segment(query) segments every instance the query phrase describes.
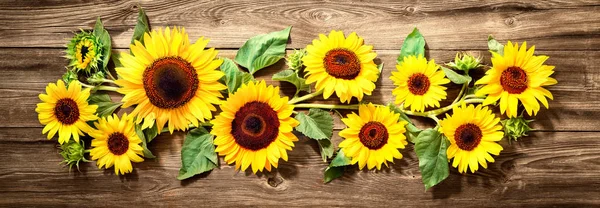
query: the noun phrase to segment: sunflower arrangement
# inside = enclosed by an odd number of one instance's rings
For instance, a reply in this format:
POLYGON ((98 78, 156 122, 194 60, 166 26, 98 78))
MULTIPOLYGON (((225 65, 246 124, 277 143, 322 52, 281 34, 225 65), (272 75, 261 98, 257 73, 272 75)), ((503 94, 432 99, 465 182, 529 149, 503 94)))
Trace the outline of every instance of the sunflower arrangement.
POLYGON ((516 140, 528 134, 533 117, 541 111, 541 104, 547 109, 553 97, 547 87, 558 83, 552 76, 554 67, 543 63, 550 57, 535 54, 535 47, 527 48, 526 42, 501 44, 490 36, 488 40, 492 66, 485 66, 480 58, 460 51, 452 62, 441 64, 425 56, 425 39, 416 28, 405 39, 391 74, 382 74, 383 65, 372 46, 356 33, 335 30, 319 35, 304 48, 285 54, 292 27, 250 38, 238 51, 234 59, 218 57, 218 51, 210 47, 208 38, 201 37, 191 42, 184 27, 149 28, 147 14, 140 8, 129 50, 113 54, 110 37, 99 18, 92 31, 81 30, 67 44, 66 57, 69 61, 66 74, 55 83, 50 83, 39 97, 41 101, 37 106, 38 118, 48 139, 57 138, 65 164, 79 167, 80 162, 95 162, 100 169, 111 169, 117 176, 135 172, 133 165, 155 157, 147 145, 159 135, 183 131, 188 131, 181 149, 181 167, 177 179, 183 180, 220 167, 219 157, 237 170, 256 174, 273 171, 290 159, 288 155, 302 138, 313 139, 318 145, 323 161, 329 163, 324 172, 324 183, 344 175, 344 170, 350 167, 378 171, 403 158, 410 143, 414 146, 425 187, 430 188, 448 177, 451 165, 461 174, 476 173, 482 166, 485 170, 503 150, 501 139, 516 140), (297 89, 293 96, 287 97, 268 81, 255 79, 254 74, 278 62, 285 57, 288 68, 272 75, 272 80, 292 84, 297 89), (367 99, 376 89, 376 84, 382 75, 389 76, 395 87, 391 93, 395 98, 392 103, 371 103, 367 99), (431 128, 419 129, 408 116, 430 118, 437 124, 431 128), (334 143, 333 116, 337 113, 345 127, 336 134, 343 140, 334 143), (476 70, 485 70, 485 75, 476 80, 469 74, 476 70), (456 97, 449 92, 455 84, 461 89, 456 97), (309 102, 320 97, 328 102, 309 102), (115 96, 123 96, 118 102, 111 100, 115 96))

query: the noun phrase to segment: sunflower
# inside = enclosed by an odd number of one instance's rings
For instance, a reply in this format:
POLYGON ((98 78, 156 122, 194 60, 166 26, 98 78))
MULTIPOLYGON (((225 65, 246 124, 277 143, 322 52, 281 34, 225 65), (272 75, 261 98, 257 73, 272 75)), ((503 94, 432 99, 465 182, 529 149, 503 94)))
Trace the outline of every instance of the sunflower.
POLYGON ((335 92, 342 102, 350 102, 351 98, 356 96, 360 102, 365 94, 370 95, 376 87, 374 83, 379 78, 379 71, 373 60, 378 55, 372 51, 373 46, 367 45, 363 45, 363 39, 353 32, 346 39, 342 31, 331 31, 328 37, 320 33, 320 38, 313 40, 312 44, 306 47, 307 54, 301 59, 306 67, 307 84, 311 84, 316 82, 316 91, 323 91, 324 100, 328 98, 335 92))
POLYGON ((487 169, 487 162, 494 162, 494 158, 489 154, 498 155, 503 148, 496 142, 502 139, 504 134, 502 128, 499 124, 500 119, 494 116, 491 110, 481 105, 475 107, 472 105, 466 106, 463 102, 462 106, 453 106, 453 115, 446 114, 446 118, 440 122, 440 131, 447 137, 451 144, 448 148, 447 153, 448 160, 454 158, 452 166, 457 167, 460 173, 465 173, 468 166, 473 174, 478 168, 478 164, 487 169))
POLYGON ((38 114, 38 118, 41 124, 46 125, 42 131, 43 134, 48 133, 47 138, 50 139, 58 132, 59 137, 58 140, 61 145, 69 141, 71 137, 77 142, 79 142, 79 135, 84 136, 83 132, 90 133, 91 127, 85 122, 99 119, 95 114, 98 105, 89 105, 87 100, 90 95, 90 88, 82 90, 82 86, 77 82, 71 82, 67 88, 62 80, 58 80, 57 84, 51 83, 46 87, 46 94, 40 94, 39 97, 42 103, 38 103, 35 110, 38 114))
POLYGON ((76 71, 80 71, 82 70, 88 73, 92 71, 98 70, 99 65, 102 59, 102 44, 96 36, 92 32, 81 31, 81 33, 76 34, 67 45, 66 56, 65 56, 69 61, 69 67, 72 67, 76 71))
POLYGON ((398 149, 403 149, 407 143, 404 133, 406 132, 405 126, 408 122, 399 120, 400 115, 392 112, 389 108, 381 106, 376 107, 372 104, 364 104, 359 106, 359 114, 351 113, 341 120, 349 127, 340 132, 339 135, 346 139, 339 144, 346 156, 352 158, 351 164, 358 164, 361 170, 366 164, 369 170, 376 166, 379 171, 382 164, 388 165, 387 162, 393 162, 393 158, 400 159, 403 157, 398 149))
POLYGON ((398 104, 404 102, 404 107, 411 107, 411 111, 423 112, 426 107, 439 107, 440 105, 439 101, 447 98, 446 87, 440 86, 450 82, 450 80, 446 79, 443 71, 439 70, 440 67, 437 65, 433 59, 428 62, 423 56, 416 57, 411 55, 404 58, 402 63, 395 66, 399 70, 392 73, 391 79, 397 87, 391 92, 396 98, 395 103, 398 104))
POLYGON ((475 84, 484 85, 481 89, 476 92, 476 96, 487 96, 482 105, 488 105, 500 100, 500 109, 502 113, 512 118, 517 117, 518 105, 518 101, 520 101, 529 115, 536 115, 540 108, 538 100, 548 109, 548 102, 546 97, 553 99, 552 94, 542 86, 545 86, 557 84, 557 80, 548 76, 554 73, 554 66, 544 65, 542 64, 550 57, 546 56, 534 56, 535 45, 528 50, 525 41, 519 49, 518 43, 513 44, 509 41, 504 48, 504 56, 492 51, 492 61, 493 67, 487 71, 485 76, 478 80, 475 84))
POLYGON ((291 150, 295 146, 293 142, 298 141, 297 137, 292 133, 293 128, 299 125, 299 122, 290 116, 292 114, 294 106, 288 104, 288 97, 279 97, 279 87, 267 86, 263 80, 257 83, 250 82, 241 86, 234 94, 230 94, 226 102, 219 106, 222 111, 215 119, 211 121, 213 125, 211 133, 216 136, 214 143, 217 147, 215 150, 221 156, 225 156, 225 161, 229 164, 235 163, 235 168, 244 171, 251 165, 254 173, 264 170, 270 171, 272 166, 277 168, 279 157, 286 161, 288 158, 286 150, 291 150))
POLYGON ((143 149, 139 144, 143 141, 136 135, 133 117, 126 114, 123 115, 121 119, 115 114, 101 119, 95 123, 96 130, 89 134, 94 138, 91 145, 94 148, 89 152, 93 160, 98 160, 97 164, 99 168, 103 167, 108 169, 114 165, 115 174, 119 175, 120 174, 130 173, 132 170, 132 166, 131 161, 136 162, 142 162, 143 149))
POLYGON ((181 130, 187 130, 190 124, 196 126, 213 116, 211 111, 217 111, 213 104, 220 104, 222 96, 219 90, 223 90, 227 87, 217 81, 225 74, 216 69, 222 64, 223 60, 215 59, 217 52, 214 48, 205 50, 208 41, 202 37, 194 44, 190 44, 185 29, 174 28, 171 31, 168 26, 164 32, 160 29, 144 34, 144 44, 138 41, 129 46, 133 54, 122 53, 120 60, 123 66, 115 68, 120 78, 115 82, 122 87, 117 91, 125 95, 123 98, 124 108, 134 105, 137 105, 131 114, 137 117, 136 123, 140 124, 144 120, 143 128, 153 127, 155 120, 160 132, 168 121, 168 128, 171 133, 176 129, 181 130))

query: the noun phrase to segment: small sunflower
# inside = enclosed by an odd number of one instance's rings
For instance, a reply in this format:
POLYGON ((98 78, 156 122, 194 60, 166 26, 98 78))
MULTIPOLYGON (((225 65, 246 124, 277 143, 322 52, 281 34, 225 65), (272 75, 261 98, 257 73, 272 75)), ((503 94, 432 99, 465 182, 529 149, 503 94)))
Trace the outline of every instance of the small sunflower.
POLYGON ((88 73, 97 71, 100 63, 102 59, 103 50, 103 46, 98 37, 97 37, 90 32, 82 31, 74 36, 67 45, 66 55, 65 57, 70 60, 69 66, 77 71, 84 71, 88 73))
POLYGON ((550 57, 546 56, 534 56, 535 45, 528 50, 525 41, 519 49, 518 43, 513 44, 509 41, 504 48, 504 56, 492 51, 492 61, 493 67, 487 71, 485 76, 478 80, 475 84, 484 86, 475 93, 479 96, 487 96, 482 105, 487 105, 492 104, 499 100, 501 113, 506 113, 507 116, 512 118, 517 117, 518 105, 518 101, 520 101, 529 115, 536 115, 540 108, 538 100, 548 109, 548 102, 546 97, 553 99, 552 94, 542 86, 545 86, 557 84, 557 80, 550 77, 554 72, 554 66, 544 65, 543 63, 550 57))
POLYGON ((307 84, 311 84, 316 82, 316 91, 323 91, 323 96, 326 100, 335 92, 342 102, 349 102, 355 96, 360 102, 365 94, 370 95, 376 87, 374 83, 379 78, 379 71, 376 65, 372 60, 378 55, 372 51, 373 46, 367 45, 363 45, 363 39, 353 32, 346 38, 342 31, 331 31, 328 37, 320 33, 320 38, 313 40, 312 44, 306 47, 307 54, 301 59, 306 67, 307 84))
POLYGON ((46 87, 46 94, 40 94, 39 97, 42 103, 38 103, 35 110, 38 114, 38 118, 41 124, 46 125, 42 131, 43 134, 48 133, 47 138, 50 139, 58 132, 59 137, 58 140, 61 145, 69 141, 71 137, 77 142, 79 142, 79 136, 91 132, 91 127, 85 122, 99 119, 95 114, 98 105, 89 105, 87 100, 90 95, 90 88, 82 90, 82 86, 77 82, 71 82, 67 88, 62 80, 58 80, 57 84, 51 83, 46 87))
POLYGON ((399 70, 392 73, 391 79, 397 87, 391 92, 396 98, 395 103, 399 104, 404 102, 404 107, 411 107, 411 111, 423 112, 426 107, 439 107, 441 99, 442 100, 447 98, 446 87, 441 86, 450 82, 450 80, 446 78, 444 72, 438 69, 441 68, 435 63, 433 59, 428 62, 423 56, 416 57, 411 55, 412 56, 405 57, 402 63, 395 66, 399 70))
POLYGON ((143 157, 143 149, 139 144, 143 141, 136 135, 133 118, 125 113, 120 119, 115 113, 113 115, 99 119, 99 122, 95 123, 96 130, 89 134, 93 138, 91 146, 93 147, 90 153, 92 160, 97 160, 97 164, 99 169, 103 167, 107 169, 114 165, 115 175, 129 173, 133 170, 131 162, 140 162, 144 161, 143 157))
POLYGON ((388 108, 380 106, 376 107, 372 104, 364 105, 359 105, 359 114, 351 113, 341 120, 349 127, 340 132, 339 135, 346 139, 339 144, 346 156, 352 158, 351 164, 359 163, 359 168, 362 169, 366 166, 370 169, 376 167, 380 170, 382 164, 388 165, 387 162, 393 162, 393 158, 400 159, 403 157, 398 149, 404 149, 407 144, 406 138, 404 134, 406 131, 405 126, 407 122, 399 120, 400 115, 393 112, 388 108))
POLYGON ((223 95, 219 92, 227 87, 218 81, 225 74, 217 69, 222 63, 221 59, 215 59, 217 52, 214 48, 204 50, 209 41, 201 37, 195 44, 190 44, 185 29, 167 27, 164 32, 160 29, 144 34, 144 44, 138 41, 130 46, 133 55, 122 53, 120 61, 124 65, 115 69, 120 78, 115 82, 122 87, 117 91, 125 95, 123 99, 123 108, 137 105, 131 114, 137 117, 136 123, 140 124, 144 120, 143 128, 153 127, 155 120, 160 132, 168 121, 168 128, 171 133, 176 129, 181 130, 187 130, 190 124, 197 126, 206 119, 212 118, 212 111, 216 111, 214 104, 219 104, 223 95))
POLYGON ((448 160, 454 158, 452 164, 453 168, 458 166, 458 170, 461 174, 466 172, 469 167, 472 173, 478 170, 478 164, 487 169, 487 162, 493 162, 496 160, 489 154, 498 155, 503 147, 495 142, 502 140, 504 134, 502 128, 499 124, 500 119, 495 117, 491 110, 481 105, 475 107, 472 105, 467 106, 463 103, 460 107, 457 106, 453 107, 453 115, 446 114, 446 118, 440 122, 441 127, 440 131, 448 138, 451 144, 448 148, 447 153, 448 160))
POLYGON ((251 165, 254 173, 264 170, 270 171, 272 166, 277 168, 279 159, 288 160, 287 151, 292 149, 297 138, 292 132, 293 128, 299 125, 298 121, 291 117, 294 106, 288 104, 288 97, 280 97, 278 87, 268 86, 268 88, 263 80, 257 83, 250 82, 241 86, 234 94, 230 94, 226 102, 220 105, 222 111, 215 119, 211 121, 213 125, 211 133, 216 136, 214 143, 217 146, 215 150, 221 156, 225 156, 225 163, 230 164, 235 163, 235 168, 244 171, 251 165))

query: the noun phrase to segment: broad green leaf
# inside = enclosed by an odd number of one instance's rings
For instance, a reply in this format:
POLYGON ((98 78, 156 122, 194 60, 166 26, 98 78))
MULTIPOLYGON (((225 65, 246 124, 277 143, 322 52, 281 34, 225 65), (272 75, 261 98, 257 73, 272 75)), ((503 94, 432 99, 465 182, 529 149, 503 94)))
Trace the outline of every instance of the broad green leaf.
POLYGON ((326 160, 332 157, 335 150, 334 151, 334 146, 330 140, 328 139, 322 139, 324 140, 319 140, 317 141, 319 145, 320 151, 322 157, 324 162, 328 161, 326 160))
POLYGON ((292 27, 290 26, 283 30, 253 37, 246 42, 239 50, 235 58, 235 62, 244 67, 252 74, 259 70, 274 64, 285 56, 285 52, 286 46, 289 36, 292 27))
POLYGON ((331 162, 329 166, 325 169, 324 174, 324 183, 327 183, 333 180, 342 176, 343 176, 346 166, 350 165, 351 163, 351 159, 345 156, 342 149, 339 149, 339 150, 336 156, 331 162))
POLYGON ((443 67, 441 67, 447 78, 451 81, 456 84, 460 84, 469 83, 472 79, 470 76, 466 75, 459 74, 453 70, 442 66, 443 67))
POLYGON ((449 173, 448 160, 446 152, 449 145, 449 142, 446 137, 439 132, 437 129, 427 129, 422 131, 419 135, 414 147, 419 161, 419 168, 421 172, 423 182, 426 189, 433 187, 448 177, 449 173))
POLYGON ((488 38, 488 46, 489 50, 498 53, 499 55, 503 55, 504 49, 504 45, 503 45, 496 40, 494 39, 492 35, 489 35, 488 38))
POLYGON ((402 63, 405 57, 412 55, 417 56, 425 56, 425 40, 423 36, 422 36, 417 28, 414 28, 413 32, 412 32, 407 36, 402 45, 400 54, 397 60, 398 63, 402 63))
POLYGON ((102 45, 102 70, 104 70, 108 71, 107 66, 111 58, 111 53, 112 45, 110 36, 107 30, 105 29, 103 24, 100 18, 98 16, 95 26, 94 30, 94 34, 99 40, 102 45))
POLYGON ((132 38, 131 43, 131 44, 135 44, 135 40, 141 41, 139 42, 143 43, 144 35, 145 33, 150 32, 150 28, 148 20, 148 18, 145 13, 145 12, 141 6, 139 6, 137 21, 132 38))
POLYGON ((198 174, 209 171, 218 166, 218 160, 213 141, 213 137, 207 130, 202 127, 198 127, 198 128, 191 130, 186 136, 181 152, 182 166, 177 177, 178 180, 183 180, 198 174))
POLYGON ((228 88, 228 92, 230 93, 234 93, 241 85, 247 83, 250 81, 254 80, 253 76, 251 74, 241 71, 237 66, 231 59, 227 58, 223 58, 223 63, 220 67, 221 71, 225 73, 224 79, 226 84, 228 88))
POLYGON ((405 126, 406 130, 405 136, 406 136, 408 141, 414 144, 419 134, 422 130, 416 127, 412 122, 408 116, 399 108, 392 103, 388 105, 390 109, 396 113, 400 114, 400 119, 409 123, 405 126))
POLYGON ((296 71, 290 69, 286 69, 277 73, 272 76, 272 80, 283 81, 288 82, 296 86, 296 95, 301 91, 305 91, 310 93, 311 90, 310 85, 306 84, 306 79, 300 77, 296 71))
POLYGON ((88 100, 89 104, 98 106, 96 112, 99 117, 104 117, 112 115, 115 110, 123 104, 124 103, 115 103, 113 102, 108 94, 100 93, 93 93, 89 96, 88 100))
POLYGON ((318 140, 329 139, 332 137, 333 129, 333 118, 329 112, 320 109, 312 108, 309 111, 308 115, 302 112, 298 113, 295 118, 301 123, 295 129, 308 137, 312 139, 318 140))
POLYGON ((135 125, 135 129, 136 133, 142 142, 143 153, 145 158, 150 158, 148 159, 156 158, 148 148, 147 146, 149 142, 147 137, 145 136, 145 132, 141 129, 141 125, 135 125))

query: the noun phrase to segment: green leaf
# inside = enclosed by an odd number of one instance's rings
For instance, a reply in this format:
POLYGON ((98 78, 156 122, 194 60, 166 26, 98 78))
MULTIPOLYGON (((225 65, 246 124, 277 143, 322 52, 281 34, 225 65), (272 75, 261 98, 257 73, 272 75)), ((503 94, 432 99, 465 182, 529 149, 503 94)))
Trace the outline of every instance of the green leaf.
POLYGON ((121 67, 123 66, 121 62, 120 61, 121 54, 118 52, 116 53, 112 53, 111 56, 111 60, 114 64, 115 67, 121 67))
POLYGON ((100 93, 93 93, 89 96, 88 100, 89 104, 94 105, 98 105, 96 112, 99 117, 104 117, 112 115, 115 110, 123 104, 124 103, 115 103, 113 102, 108 94, 100 93))
POLYGON ((253 76, 251 74, 241 71, 237 66, 231 59, 227 58, 223 58, 223 63, 220 67, 221 71, 225 73, 224 79, 226 84, 228 88, 228 92, 230 93, 234 93, 241 85, 249 82, 250 81, 254 80, 253 76))
POLYGON ((317 142, 318 142, 321 154, 322 157, 324 162, 327 162, 327 158, 328 159, 332 157, 335 150, 334 151, 334 146, 330 140, 328 139, 325 139, 321 140, 317 140, 317 142))
POLYGON ((75 71, 69 70, 67 70, 65 74, 62 75, 62 79, 65 83, 67 86, 73 81, 78 81, 78 75, 75 71))
POLYGON ((380 63, 382 64, 377 65, 378 70, 381 75, 382 72, 384 67, 384 63, 380 63))
POLYGON ((178 180, 183 180, 198 174, 209 171, 218 166, 218 160, 213 141, 213 137, 207 130, 202 127, 198 127, 198 128, 191 130, 186 136, 181 152, 182 166, 177 177, 178 180))
POLYGON ((310 85, 306 84, 306 79, 302 78, 298 75, 298 72, 290 69, 286 69, 277 73, 272 76, 272 80, 283 81, 288 82, 296 86, 296 95, 301 91, 305 91, 310 93, 311 90, 310 85))
POLYGON ((239 50, 235 58, 235 62, 244 67, 252 74, 259 70, 274 64, 285 56, 285 52, 286 46, 289 36, 292 27, 290 26, 283 30, 253 37, 246 42, 239 50))
POLYGON ((503 55, 504 49, 504 45, 503 45, 496 40, 494 39, 492 35, 489 35, 488 38, 488 46, 489 50, 498 53, 499 55, 503 55))
POLYGON ((132 44, 134 44, 136 40, 140 41, 143 45, 144 34, 148 32, 150 32, 150 28, 148 20, 148 18, 145 13, 145 12, 141 6, 139 6, 137 21, 132 38, 131 43, 132 44))
POLYGON ((309 111, 308 115, 302 112, 298 113, 295 118, 301 123, 295 129, 308 137, 312 139, 318 140, 329 139, 332 137, 333 129, 333 118, 329 112, 320 109, 312 108, 309 111))
POLYGON ((441 67, 445 74, 447 78, 451 81, 456 84, 460 84, 469 83, 472 79, 470 76, 466 75, 459 74, 453 70, 442 66, 441 67))
POLYGON ((147 141, 150 142, 159 135, 158 129, 156 124, 155 124, 150 128, 144 129, 143 131, 147 141))
POLYGON ((417 141, 414 147, 419 160, 419 168, 421 172, 423 182, 426 189, 430 188, 447 178, 449 174, 448 159, 446 153, 449 143, 446 137, 441 134, 437 129, 430 129, 423 130, 419 135, 417 141))
POLYGON ((102 69, 108 71, 107 67, 109 62, 111 58, 111 47, 112 45, 110 36, 107 30, 105 29, 103 24, 100 18, 98 16, 94 29, 94 34, 99 40, 102 45, 102 69))
POLYGON ((423 36, 422 36, 417 28, 414 28, 413 32, 410 33, 406 38, 402 45, 400 54, 397 60, 398 63, 402 63, 405 57, 412 55, 417 56, 417 57, 420 55, 424 57, 425 55, 425 40, 423 36))
POLYGON ((399 108, 392 103, 391 102, 388 106, 390 109, 396 113, 400 114, 400 120, 402 120, 408 122, 408 123, 405 127, 407 131, 406 130, 405 137, 406 135, 408 141, 412 143, 415 143, 419 134, 422 130, 416 127, 412 122, 408 116, 399 108))
POLYGON ((336 156, 331 162, 324 172, 324 183, 327 183, 333 180, 342 176, 343 176, 346 166, 350 165, 351 163, 351 159, 345 156, 342 149, 339 149, 339 150, 336 156))
POLYGON ((141 125, 135 125, 135 129, 136 133, 141 140, 142 140, 142 145, 144 157, 149 159, 156 158, 148 148, 147 146, 149 142, 148 140, 150 140, 145 136, 145 132, 141 129, 141 125))

